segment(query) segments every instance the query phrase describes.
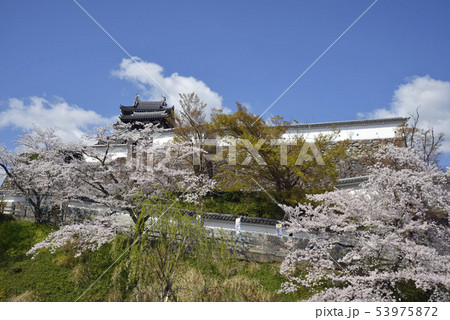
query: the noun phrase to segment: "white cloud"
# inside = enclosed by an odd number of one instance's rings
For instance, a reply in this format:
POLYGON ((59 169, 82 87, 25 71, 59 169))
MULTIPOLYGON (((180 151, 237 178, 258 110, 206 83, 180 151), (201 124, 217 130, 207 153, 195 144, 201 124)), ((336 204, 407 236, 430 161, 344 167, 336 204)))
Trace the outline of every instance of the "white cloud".
POLYGON ((366 114, 357 114, 360 116, 375 118, 400 117, 408 117, 416 114, 416 108, 419 107, 420 120, 418 125, 422 128, 434 128, 436 133, 444 133, 446 138, 442 147, 442 151, 447 153, 450 152, 450 82, 433 79, 429 75, 421 77, 416 76, 407 79, 406 83, 402 84, 396 89, 389 109, 377 109, 370 113, 366 114))
MULTIPOLYGON (((207 104, 207 108, 206 112, 209 117, 212 108, 218 108, 222 107, 222 102, 223 98, 217 93, 211 90, 204 82, 193 77, 182 76, 175 72, 169 76, 164 76, 163 71, 163 67, 155 63, 144 61, 137 57, 134 57, 135 62, 131 59, 123 59, 118 69, 112 71, 112 75, 118 78, 133 82, 137 87, 141 89, 144 95, 141 99, 161 100, 161 95, 166 94, 168 105, 175 105, 176 109, 179 105, 179 93, 190 93, 195 92, 203 102, 207 104), (163 87, 167 94, 160 88, 163 87)), ((223 108, 226 113, 230 112, 229 108, 223 108)))
POLYGON ((92 127, 115 123, 115 118, 105 118, 94 111, 83 109, 75 105, 70 105, 61 98, 56 98, 56 101, 52 102, 40 97, 32 96, 27 101, 16 98, 9 99, 6 110, 0 112, 0 129, 11 126, 20 129, 29 130, 36 126, 43 128, 57 128, 59 134, 64 141, 78 141, 85 132, 89 131, 92 127))

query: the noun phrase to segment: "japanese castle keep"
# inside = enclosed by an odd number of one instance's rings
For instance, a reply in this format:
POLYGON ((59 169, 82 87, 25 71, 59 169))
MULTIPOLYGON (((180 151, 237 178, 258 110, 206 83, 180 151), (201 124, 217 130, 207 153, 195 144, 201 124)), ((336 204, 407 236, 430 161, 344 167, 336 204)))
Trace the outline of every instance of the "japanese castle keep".
POLYGON ((169 107, 166 102, 166 98, 164 96, 162 101, 139 101, 139 95, 137 95, 132 106, 126 106, 120 105, 121 114, 120 114, 119 118, 122 122, 127 123, 131 123, 140 122, 146 124, 152 123, 163 128, 172 128, 171 121, 170 121, 173 116, 174 111, 174 107, 169 107))

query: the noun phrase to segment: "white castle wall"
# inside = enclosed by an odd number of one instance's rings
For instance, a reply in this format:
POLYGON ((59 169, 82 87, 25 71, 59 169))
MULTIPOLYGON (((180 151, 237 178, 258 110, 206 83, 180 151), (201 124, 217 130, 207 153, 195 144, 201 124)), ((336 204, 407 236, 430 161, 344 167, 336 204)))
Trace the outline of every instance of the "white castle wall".
POLYGON ((395 137, 399 126, 401 123, 400 121, 395 123, 386 123, 370 124, 339 125, 339 123, 332 123, 328 126, 315 126, 307 127, 307 125, 303 125, 298 127, 289 127, 283 137, 284 138, 289 139, 302 134, 308 142, 311 142, 320 135, 337 134, 335 141, 340 141, 348 139, 353 140, 391 139, 395 137))
MULTIPOLYGON (((335 134, 335 141, 340 141, 348 139, 352 141, 387 139, 394 139, 397 133, 398 126, 406 122, 407 118, 394 118, 390 119, 364 120, 345 121, 322 123, 301 124, 288 126, 286 132, 282 135, 283 139, 290 140, 301 135, 310 143, 320 135, 330 135, 335 134)), ((163 145, 171 141, 175 136, 173 130, 167 129, 162 132, 159 132, 152 137, 155 144, 159 145, 163 145)), ((120 158, 126 158, 128 152, 126 144, 117 144, 110 147, 111 161, 120 158)), ((219 145, 224 146, 228 145, 226 137, 218 142, 219 145)), ((94 147, 99 149, 99 154, 104 151, 105 146, 99 145, 94 147)), ((87 158, 87 161, 94 161, 94 159, 87 158)))

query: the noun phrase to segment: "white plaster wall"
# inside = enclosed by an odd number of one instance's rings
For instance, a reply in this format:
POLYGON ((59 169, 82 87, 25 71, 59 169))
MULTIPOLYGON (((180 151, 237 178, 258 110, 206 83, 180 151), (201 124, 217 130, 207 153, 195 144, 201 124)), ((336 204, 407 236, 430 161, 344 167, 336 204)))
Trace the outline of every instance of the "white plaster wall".
MULTIPOLYGON (((127 156, 127 146, 124 144, 117 144, 119 145, 114 145, 110 146, 109 155, 110 155, 109 160, 114 160, 118 158, 126 158, 127 156)), ((105 146, 104 145, 100 145, 98 146, 94 146, 94 148, 98 150, 98 155, 100 156, 104 154, 105 150, 105 146)), ((95 158, 85 156, 85 160, 88 162, 96 162, 99 160, 93 159, 95 158)))
POLYGON ((172 131, 166 131, 164 132, 156 135, 153 140, 155 144, 162 145, 163 145, 171 141, 175 137, 175 133, 172 131))
MULTIPOLYGON (((379 124, 375 125, 346 126, 330 128, 297 128, 289 127, 282 138, 289 139, 302 134, 305 137, 307 141, 312 141, 320 134, 325 135, 337 133, 336 141, 340 141, 348 139, 354 140, 377 139, 387 139, 394 138, 396 135, 397 125, 389 124, 379 124)), ((172 140, 175 136, 174 131, 167 131, 155 137, 154 142, 158 144, 164 144, 172 140)), ((224 141, 221 145, 227 145, 226 141, 224 141)))
POLYGON ((394 138, 396 134, 397 126, 390 124, 380 124, 378 125, 356 126, 349 126, 332 128, 288 128, 287 132, 282 137, 286 139, 291 139, 299 135, 303 135, 308 142, 313 141, 319 135, 337 134, 335 141, 340 141, 348 139, 353 140, 380 139, 387 139, 394 138))
MULTIPOLYGON (((366 124, 354 125, 350 124, 344 125, 339 125, 339 123, 330 123, 330 127, 312 127, 308 128, 302 127, 289 127, 283 137, 284 139, 289 140, 302 135, 305 137, 306 141, 311 142, 320 134, 325 135, 337 133, 335 141, 340 141, 348 139, 353 140, 380 139, 390 139, 395 137, 399 123, 395 124, 390 123, 386 124, 381 123, 373 124, 366 124)), ((175 137, 175 133, 169 129, 163 132, 156 134, 153 138, 154 143, 158 145, 163 145, 171 141, 175 137)), ((126 145, 117 145, 111 147, 111 160, 127 156, 127 149, 126 145)), ((230 141, 226 138, 219 141, 217 145, 224 146, 228 146, 230 141)), ((104 150, 102 146, 98 146, 100 152, 104 150)), ((87 161, 94 161, 94 159, 87 159, 87 161)))

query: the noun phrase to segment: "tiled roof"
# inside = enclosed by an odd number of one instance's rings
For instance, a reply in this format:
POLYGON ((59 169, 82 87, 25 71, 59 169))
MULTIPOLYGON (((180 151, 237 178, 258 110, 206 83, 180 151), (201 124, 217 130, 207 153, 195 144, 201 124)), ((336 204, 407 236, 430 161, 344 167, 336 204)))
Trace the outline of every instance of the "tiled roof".
POLYGON ((160 110, 167 107, 167 105, 164 100, 162 101, 138 101, 136 105, 130 106, 120 106, 121 110, 132 111, 140 110, 147 111, 160 110))
POLYGON ((164 120, 170 117, 175 107, 168 107, 165 100, 159 101, 140 101, 137 96, 133 106, 126 106, 120 105, 121 113, 118 118, 123 122, 128 123, 140 122, 147 123, 147 122, 158 123, 165 127, 170 127, 171 125, 164 120))
POLYGON ((156 111, 154 112, 137 112, 133 114, 129 115, 119 115, 120 119, 134 120, 151 119, 158 119, 168 117, 169 115, 167 112, 163 111, 156 111))
POLYGON ((399 125, 407 122, 408 118, 402 117, 396 117, 394 118, 372 119, 356 120, 342 121, 330 122, 312 123, 300 124, 296 124, 288 125, 287 128, 309 129, 312 128, 336 127, 355 126, 363 125, 388 124, 395 124, 399 125))
POLYGON ((237 216, 228 214, 224 214, 205 212, 200 212, 189 210, 182 210, 183 213, 192 216, 199 214, 203 219, 210 220, 214 220, 227 221, 234 222, 236 218, 241 217, 241 223, 259 224, 264 225, 268 225, 275 226, 278 221, 273 219, 255 217, 241 216, 237 216))
POLYGON ((340 179, 337 183, 338 187, 339 186, 351 184, 361 183, 368 180, 369 176, 357 176, 359 177, 355 177, 340 179))

